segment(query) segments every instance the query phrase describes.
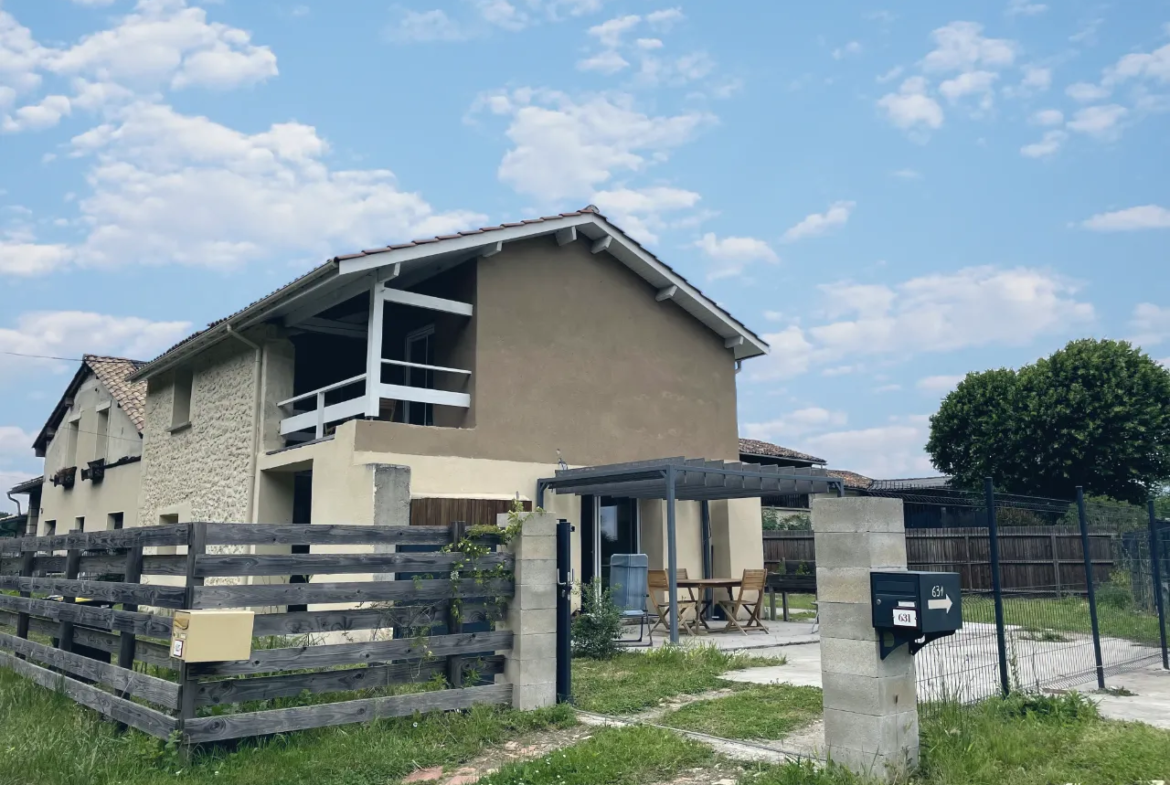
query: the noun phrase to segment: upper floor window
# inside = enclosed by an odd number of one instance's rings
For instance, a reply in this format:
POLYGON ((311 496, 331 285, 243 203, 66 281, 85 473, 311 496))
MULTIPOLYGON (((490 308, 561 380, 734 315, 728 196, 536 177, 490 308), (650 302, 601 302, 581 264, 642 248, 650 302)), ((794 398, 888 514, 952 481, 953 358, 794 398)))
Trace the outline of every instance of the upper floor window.
POLYGON ((80 418, 79 417, 67 423, 61 435, 64 441, 63 447, 61 468, 67 468, 77 466, 77 458, 79 435, 80 418))
POLYGON ((108 454, 109 409, 109 408, 107 404, 106 408, 98 410, 96 421, 93 460, 102 460, 106 458, 108 454))
POLYGON ((193 371, 189 368, 182 368, 175 371, 173 389, 172 430, 190 424, 193 385, 193 371))
POLYGON ((44 536, 54 536, 56 533, 56 520, 47 520, 44 524, 44 536))

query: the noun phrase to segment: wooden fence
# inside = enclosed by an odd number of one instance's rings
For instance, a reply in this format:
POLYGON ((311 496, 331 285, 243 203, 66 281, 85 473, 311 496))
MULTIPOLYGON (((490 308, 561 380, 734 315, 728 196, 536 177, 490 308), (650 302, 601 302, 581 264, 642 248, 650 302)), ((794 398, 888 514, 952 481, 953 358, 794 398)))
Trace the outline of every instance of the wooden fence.
MULTIPOLYGON (((1079 530, 1066 527, 999 527, 999 544, 1003 591, 1062 594, 1086 592, 1084 557, 1079 530)), ((964 528, 906 529, 908 568, 912 570, 948 571, 960 573, 963 589, 973 591, 991 591, 989 532, 985 526, 964 528)), ((768 571, 781 573, 806 572, 815 574, 815 551, 813 533, 809 531, 763 532, 764 560, 768 571)), ((1119 535, 1115 529, 1089 529, 1089 544, 1094 580, 1099 583, 1108 581, 1115 564, 1119 535)))
POLYGON ((505 669, 502 653, 512 648, 511 631, 463 632, 464 623, 500 618, 501 604, 513 595, 511 554, 494 552, 478 558, 474 567, 499 577, 451 581, 449 570, 466 557, 436 548, 463 539, 463 523, 444 527, 395 527, 194 523, 0 541, 0 589, 19 594, 0 594, 0 664, 122 724, 164 739, 178 733, 182 743, 192 744, 407 715, 420 711, 464 709, 476 704, 511 704, 511 684, 480 683, 505 669), (394 630, 398 636, 344 643, 298 642, 274 648, 253 648, 250 660, 186 664, 169 658, 171 619, 165 609, 215 609, 248 608, 266 610, 255 615, 255 637, 394 630), (429 681, 439 676, 447 681, 445 689, 211 716, 211 706, 362 690, 429 681), (361 552, 233 554, 252 546, 326 545, 365 550, 361 552), (341 608, 287 612, 280 607, 345 603, 341 608), (390 546, 435 546, 436 552, 390 552, 390 546), (328 575, 321 582, 288 582, 291 576, 328 575), (182 555, 145 555, 152 548, 186 550, 182 555), (468 672, 477 674, 477 683, 463 686, 468 672), (349 574, 362 579, 334 580, 349 574))

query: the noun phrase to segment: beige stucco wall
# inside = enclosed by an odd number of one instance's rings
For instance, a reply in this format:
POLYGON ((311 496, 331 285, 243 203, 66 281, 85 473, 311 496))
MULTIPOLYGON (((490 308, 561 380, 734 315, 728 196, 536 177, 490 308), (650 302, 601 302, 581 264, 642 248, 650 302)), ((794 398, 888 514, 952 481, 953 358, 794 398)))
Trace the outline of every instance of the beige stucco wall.
POLYGON ((45 455, 45 476, 49 477, 61 468, 77 467, 74 487, 68 490, 46 481, 42 488, 38 533, 44 533, 47 522, 55 521, 57 533, 65 533, 76 527, 77 518, 84 518, 85 531, 106 531, 110 513, 123 513, 123 527, 135 526, 138 516, 138 501, 142 466, 139 461, 108 468, 101 483, 81 479, 81 472, 89 461, 104 458, 109 463, 143 454, 141 439, 133 422, 112 398, 108 389, 91 373, 74 395, 74 401, 47 447, 45 455), (106 439, 99 438, 97 406, 109 403, 106 439), (76 439, 76 449, 72 458, 69 454, 69 442, 76 439))
POLYGON ((143 443, 143 471, 138 518, 143 525, 158 524, 162 515, 177 514, 181 520, 240 522, 250 521, 250 509, 254 432, 252 427, 255 404, 255 352, 238 341, 225 341, 193 359, 194 373, 189 427, 172 433, 173 372, 149 380, 143 443))

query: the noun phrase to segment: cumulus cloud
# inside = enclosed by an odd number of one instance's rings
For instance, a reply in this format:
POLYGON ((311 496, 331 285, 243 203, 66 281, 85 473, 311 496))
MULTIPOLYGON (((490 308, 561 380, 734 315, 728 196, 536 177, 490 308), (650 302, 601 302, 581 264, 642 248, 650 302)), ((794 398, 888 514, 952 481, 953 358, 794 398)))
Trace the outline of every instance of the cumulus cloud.
POLYGON ((26 241, 20 241, 10 238, 0 240, 0 275, 30 276, 47 274, 68 265, 74 257, 74 250, 63 244, 44 244, 26 241))
POLYGON ((797 443, 799 447, 826 458, 831 466, 847 468, 868 477, 880 479, 913 476, 929 476, 937 473, 924 451, 929 434, 929 416, 925 414, 891 418, 889 424, 861 429, 829 432, 805 438, 797 443))
POLYGON ((623 35, 639 25, 642 19, 639 15, 626 15, 608 20, 589 29, 588 34, 596 38, 601 45, 610 48, 616 48, 621 42, 623 35))
POLYGON ((888 93, 878 100, 878 105, 892 124, 904 130, 928 129, 935 130, 941 127, 944 121, 944 113, 938 102, 927 94, 927 82, 923 77, 917 76, 904 80, 897 93, 888 93))
POLYGON ((832 204, 826 212, 810 214, 785 232, 783 239, 788 242, 799 240, 822 235, 835 228, 846 224, 855 206, 855 202, 849 201, 839 201, 832 204))
POLYGON ((658 232, 666 228, 668 214, 696 207, 701 195, 695 192, 666 186, 653 186, 640 189, 623 188, 599 191, 592 196, 592 203, 599 207, 604 214, 641 242, 653 244, 658 241, 658 232))
POLYGON ((1048 5, 1041 3, 1031 2, 1031 0, 1009 0, 1008 6, 1005 12, 1008 16, 1034 16, 1045 13, 1048 9, 1048 5))
POLYGON ((1094 215, 1081 224, 1086 229, 1102 232, 1132 231, 1170 228, 1170 209, 1158 205, 1150 204, 1094 215))
POLYGON ((424 43, 442 41, 452 42, 465 40, 474 36, 474 31, 453 19, 442 9, 433 9, 421 12, 407 9, 403 9, 391 25, 386 28, 385 33, 386 38, 394 42, 405 43, 411 42, 424 43))
POLYGON ((951 104, 955 104, 965 97, 972 95, 977 95, 981 97, 980 105, 984 108, 990 108, 993 98, 995 81, 1000 77, 997 73, 986 71, 969 71, 942 82, 939 86, 939 91, 951 104))
POLYGON ((473 116, 485 112, 510 119, 506 134, 512 144, 498 167, 499 179, 519 192, 550 201, 587 198, 617 175, 643 172, 655 163, 665 160, 673 149, 689 141, 714 120, 711 114, 694 109, 673 115, 652 116, 635 108, 632 96, 621 94, 598 95, 575 98, 561 92, 523 88, 481 95, 472 110, 473 116))
POLYGON ((1100 100, 1109 96, 1111 92, 1109 88, 1085 82, 1077 82, 1066 87, 1065 91, 1066 95, 1078 102, 1087 103, 1100 100))
POLYGON ((989 38, 982 35, 983 26, 975 22, 957 21, 932 31, 932 35, 936 48, 926 55, 922 63, 924 71, 943 73, 957 71, 963 72, 983 68, 995 69, 1012 65, 1018 48, 1014 41, 989 38))
POLYGON ((1058 126, 1063 124, 1064 120, 1063 112, 1056 109, 1038 110, 1032 114, 1029 121, 1034 125, 1045 126, 1058 126))
POLYGON ((943 394, 948 392, 955 388, 965 377, 965 375, 935 375, 920 379, 916 384, 917 389, 932 394, 943 394))
POLYGON ((628 67, 630 63, 615 50, 605 50, 589 57, 581 59, 577 64, 578 71, 591 71, 609 75, 616 73, 628 67))
POLYGON ((693 244, 699 249, 715 264, 707 278, 714 279, 733 276, 742 273, 748 264, 759 261, 775 263, 780 259, 766 241, 757 238, 742 236, 727 236, 720 238, 714 233, 708 232, 693 244))
POLYGON ((859 55, 863 49, 862 45, 857 41, 851 41, 846 44, 833 50, 832 55, 833 59, 838 60, 853 56, 859 55))
POLYGON ((805 328, 794 325, 780 335, 764 337, 773 343, 773 354, 757 363, 758 377, 787 377, 806 372, 814 364, 833 364, 851 358, 893 354, 901 357, 990 345, 1024 345, 1041 335, 1066 333, 1092 323, 1095 317, 1093 305, 1076 299, 1078 284, 1047 270, 1024 268, 1006 269, 984 266, 914 278, 895 285, 838 283, 819 287, 825 299, 825 314, 831 321, 805 328), (781 353, 774 340, 781 339, 787 349, 781 353))
POLYGON ((1170 337, 1170 308, 1160 306, 1150 303, 1141 303, 1135 306, 1129 325, 1134 334, 1128 339, 1136 345, 1146 348, 1161 344, 1170 337))
POLYGON ((1030 158, 1045 158, 1053 155, 1058 152, 1069 135, 1064 131, 1057 129, 1045 132, 1040 140, 1023 146, 1020 150, 1021 155, 1030 158))
POLYGON ((774 441, 791 440, 813 432, 845 425, 848 418, 844 412, 831 410, 821 407, 807 407, 794 411, 774 420, 744 424, 741 430, 746 438, 774 441))
POLYGON ((1066 124, 1068 129, 1097 138, 1110 139, 1115 138, 1119 131, 1119 124, 1129 115, 1129 110, 1122 106, 1115 104, 1087 107, 1077 111, 1072 119, 1066 124))

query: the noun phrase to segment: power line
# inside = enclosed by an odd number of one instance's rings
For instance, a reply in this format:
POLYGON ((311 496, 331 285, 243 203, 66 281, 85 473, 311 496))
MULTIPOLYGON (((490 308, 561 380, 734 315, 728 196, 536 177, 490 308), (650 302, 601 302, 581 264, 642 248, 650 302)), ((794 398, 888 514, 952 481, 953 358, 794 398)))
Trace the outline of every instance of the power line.
POLYGON ((46 359, 62 361, 84 362, 89 363, 117 363, 134 362, 129 360, 121 358, 113 358, 115 359, 93 357, 87 358, 78 358, 54 356, 15 352, 3 351, 0 354, 8 356, 35 359, 46 359))

